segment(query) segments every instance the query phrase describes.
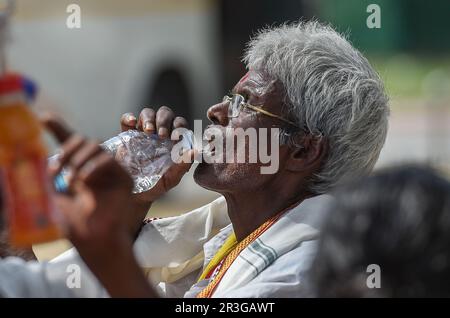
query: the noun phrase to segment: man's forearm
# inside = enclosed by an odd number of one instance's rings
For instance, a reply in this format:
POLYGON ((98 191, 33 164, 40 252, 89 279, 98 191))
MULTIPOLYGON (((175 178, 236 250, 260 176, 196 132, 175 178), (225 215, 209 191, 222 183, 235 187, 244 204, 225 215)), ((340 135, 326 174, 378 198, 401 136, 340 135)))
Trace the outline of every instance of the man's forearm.
POLYGON ((151 287, 141 269, 132 255, 132 250, 130 249, 126 255, 118 255, 120 262, 114 262, 104 271, 97 275, 102 282, 111 297, 145 298, 152 298, 159 297, 155 290, 151 287))
POLYGON ((118 298, 152 298, 159 297, 158 293, 151 287, 141 268, 134 257, 131 240, 119 240, 108 248, 109 252, 96 255, 95 258, 85 259, 84 260, 91 270, 108 292, 111 297, 118 298))

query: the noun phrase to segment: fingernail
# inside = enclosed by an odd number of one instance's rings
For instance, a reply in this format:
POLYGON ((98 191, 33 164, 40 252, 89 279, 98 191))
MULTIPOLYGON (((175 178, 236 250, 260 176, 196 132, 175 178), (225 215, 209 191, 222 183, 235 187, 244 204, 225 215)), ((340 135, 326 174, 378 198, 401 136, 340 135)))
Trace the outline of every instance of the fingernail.
POLYGON ((150 131, 154 131, 154 125, 150 122, 146 122, 144 126, 144 130, 148 132, 150 131))
POLYGON ((182 139, 182 136, 178 129, 174 129, 176 130, 173 130, 171 136, 171 140, 176 141, 178 141, 182 139))
POLYGON ((60 168, 61 162, 59 159, 56 159, 49 161, 48 166, 52 171, 56 171, 60 168))
POLYGON ((159 136, 162 137, 167 137, 168 135, 168 129, 164 127, 160 127, 158 131, 159 136))

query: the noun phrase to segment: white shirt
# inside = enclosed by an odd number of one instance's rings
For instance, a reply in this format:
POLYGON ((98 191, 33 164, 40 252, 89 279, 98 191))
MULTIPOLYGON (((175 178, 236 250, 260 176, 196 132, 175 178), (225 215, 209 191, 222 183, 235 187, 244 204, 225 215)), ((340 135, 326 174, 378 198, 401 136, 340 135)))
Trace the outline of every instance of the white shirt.
MULTIPOLYGON (((315 255, 317 244, 317 240, 303 242, 296 248, 283 255, 247 284, 239 288, 214 293, 212 297, 223 298, 287 298, 308 297, 312 297, 310 285, 307 280, 307 274, 315 255)), ((231 224, 205 245, 205 255, 207 260, 207 264, 231 233, 232 229, 231 224)), ((188 277, 191 281, 191 286, 187 292, 183 295, 170 293, 168 296, 173 297, 180 297, 193 298, 209 283, 209 279, 201 282, 192 281, 192 277, 188 277)), ((195 276, 196 280, 199 275, 200 271, 195 276)), ((182 285, 187 285, 184 281, 182 285)))

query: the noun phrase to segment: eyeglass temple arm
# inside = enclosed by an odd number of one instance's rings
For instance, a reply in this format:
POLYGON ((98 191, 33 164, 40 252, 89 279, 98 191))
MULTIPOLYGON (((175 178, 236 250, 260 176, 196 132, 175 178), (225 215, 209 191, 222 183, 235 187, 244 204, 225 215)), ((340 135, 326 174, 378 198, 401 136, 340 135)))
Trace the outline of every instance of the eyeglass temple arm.
POLYGON ((276 118, 292 125, 298 128, 300 128, 297 124, 282 117, 267 111, 259 107, 251 105, 247 103, 245 103, 245 106, 251 109, 266 115, 270 117, 276 118))

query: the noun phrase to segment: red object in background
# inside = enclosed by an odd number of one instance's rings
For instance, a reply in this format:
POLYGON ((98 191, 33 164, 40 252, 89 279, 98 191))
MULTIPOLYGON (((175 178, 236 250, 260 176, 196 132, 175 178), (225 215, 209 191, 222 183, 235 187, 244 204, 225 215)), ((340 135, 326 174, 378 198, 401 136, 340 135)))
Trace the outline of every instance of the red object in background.
POLYGON ((0 165, 4 203, 9 227, 10 240, 13 245, 19 247, 27 247, 33 244, 53 240, 61 236, 54 220, 54 209, 51 198, 51 184, 46 174, 47 156, 46 148, 41 140, 42 130, 39 122, 27 105, 28 90, 30 83, 17 74, 6 74, 0 78, 0 165))

